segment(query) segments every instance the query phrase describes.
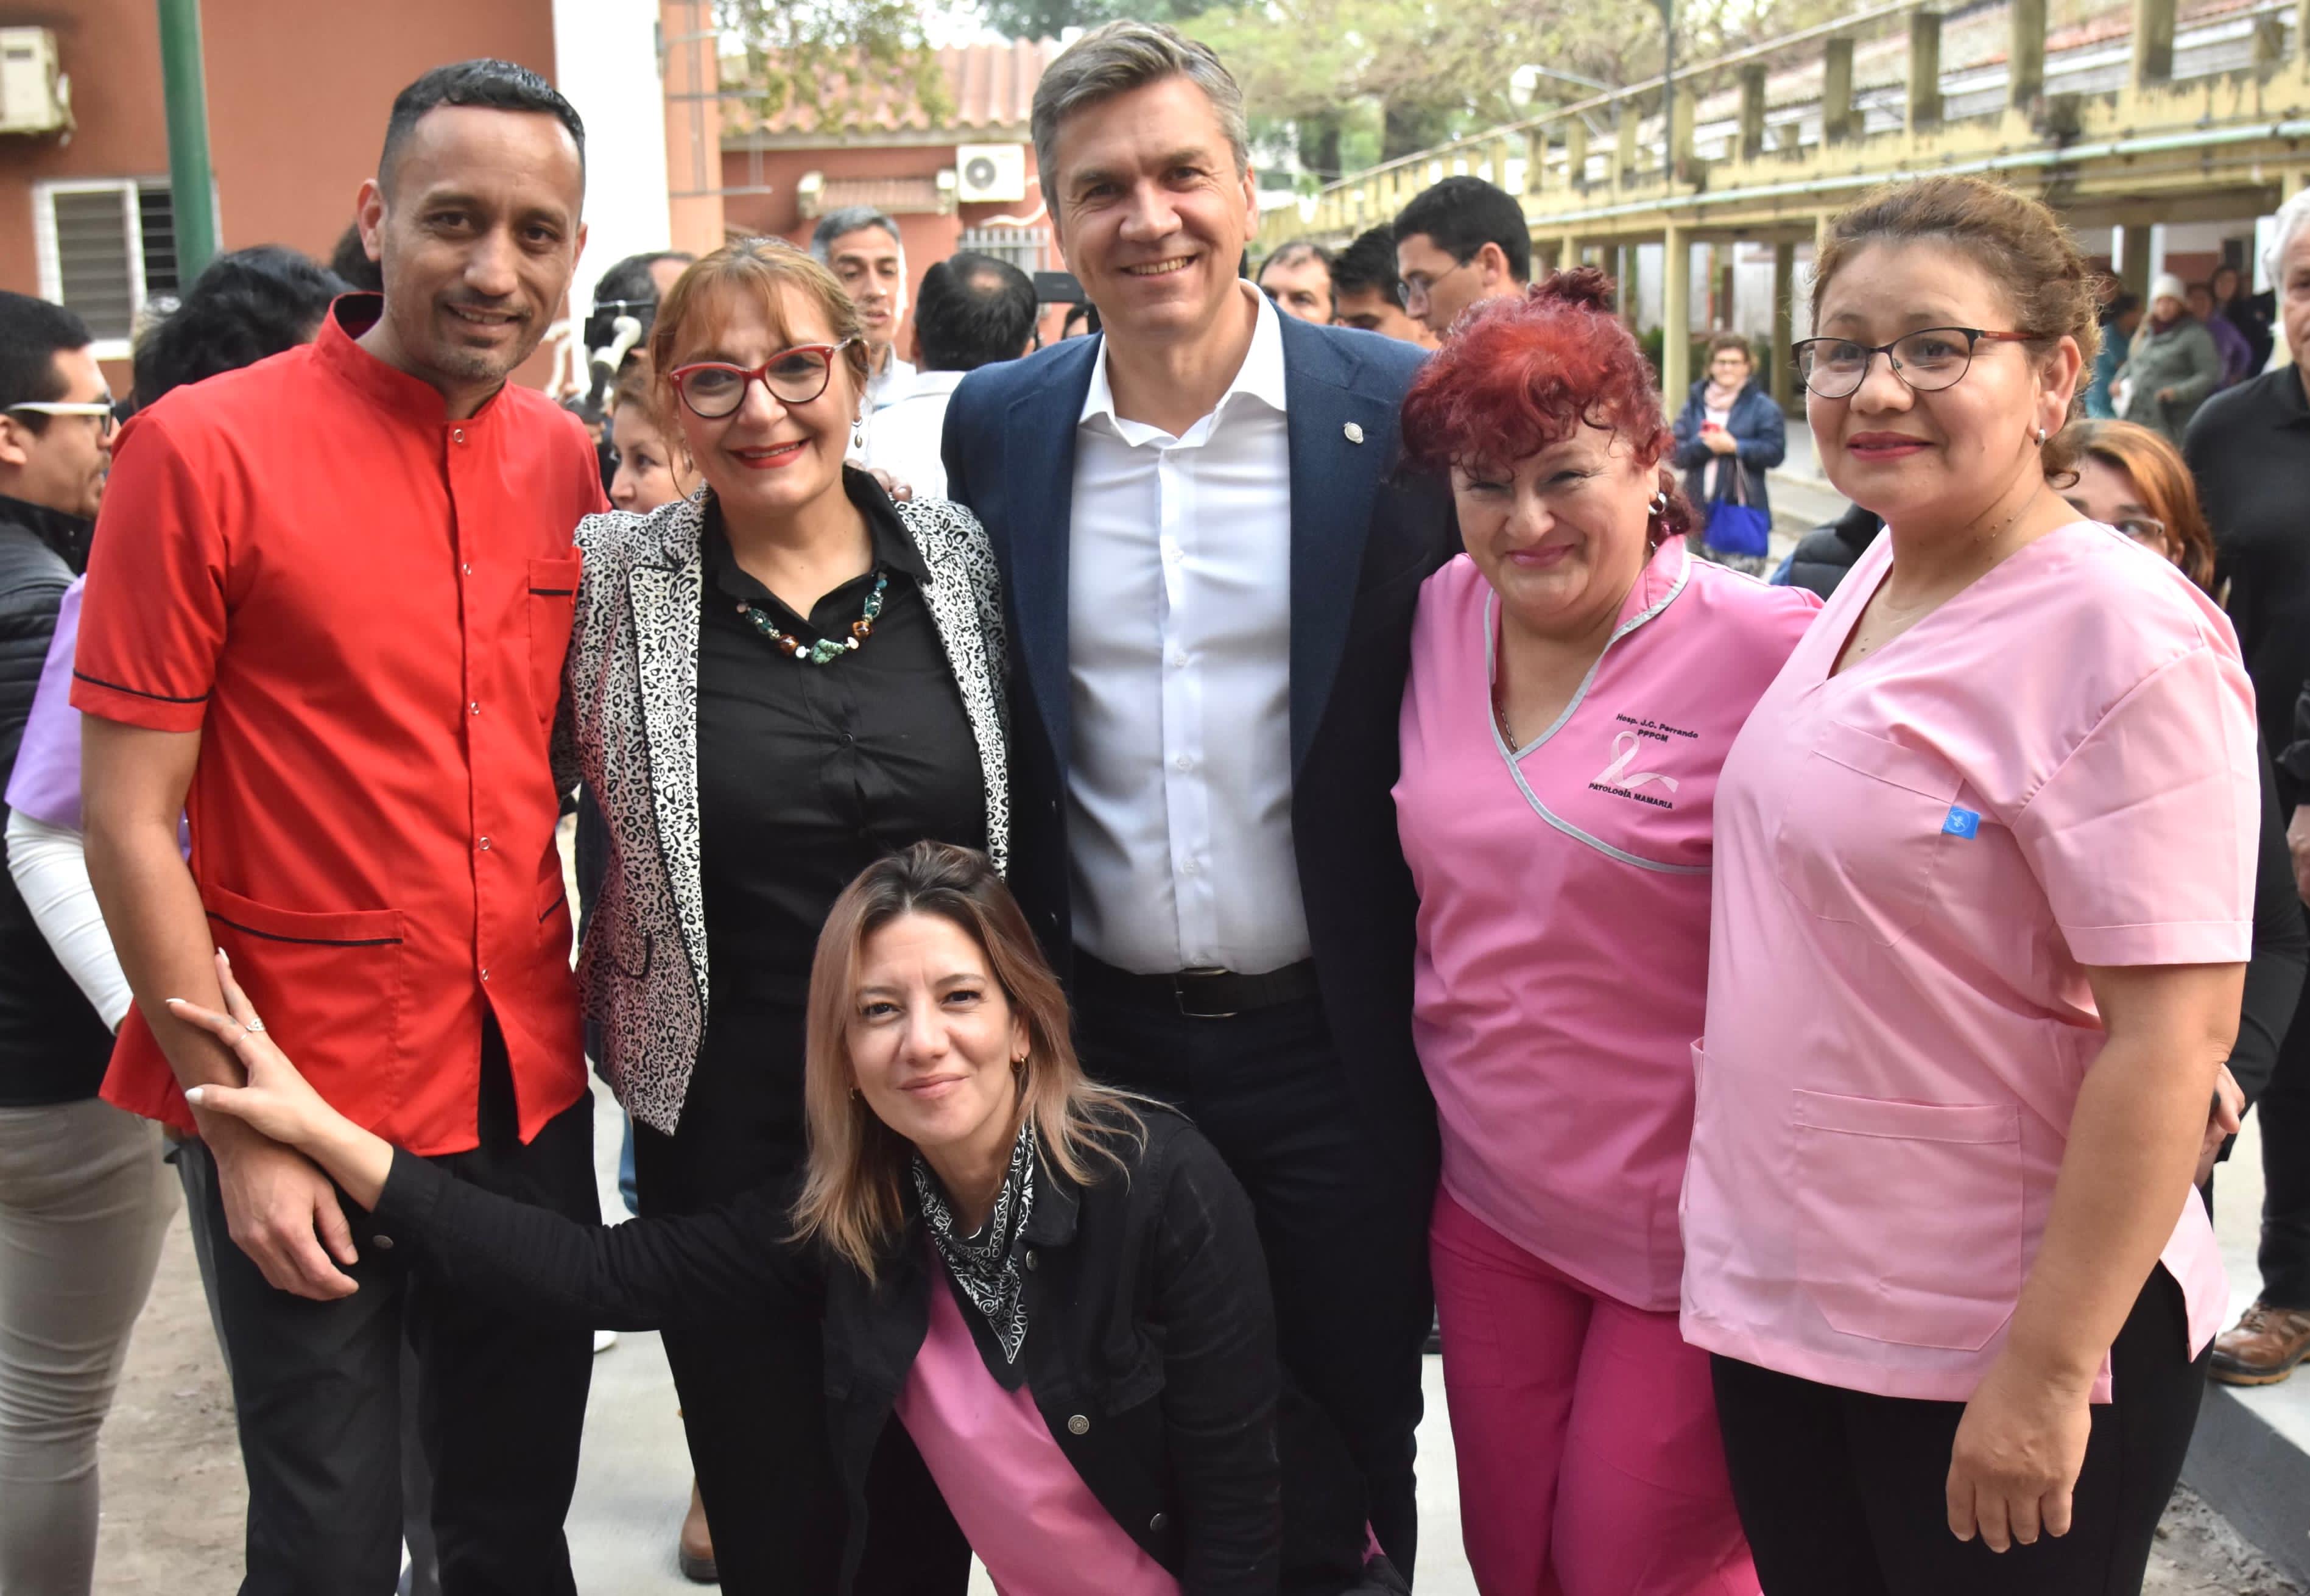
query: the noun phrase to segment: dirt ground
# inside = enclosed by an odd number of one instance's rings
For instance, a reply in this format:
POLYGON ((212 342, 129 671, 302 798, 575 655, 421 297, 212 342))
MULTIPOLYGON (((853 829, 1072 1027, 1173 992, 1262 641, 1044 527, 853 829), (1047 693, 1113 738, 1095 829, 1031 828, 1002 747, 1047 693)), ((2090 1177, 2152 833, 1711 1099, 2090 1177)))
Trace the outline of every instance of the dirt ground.
MULTIPOLYGON (((138 1327, 102 1450, 104 1508, 96 1583, 100 1596, 226 1596, 237 1585, 246 1492, 234 1441, 229 1395, 181 1213, 169 1238, 152 1298, 138 1327)), ((2145 1596, 2306 1596, 2186 1489, 2167 1512, 2145 1596)), ((580 1567, 578 1582, 588 1596, 617 1596, 589 1582, 580 1567)))

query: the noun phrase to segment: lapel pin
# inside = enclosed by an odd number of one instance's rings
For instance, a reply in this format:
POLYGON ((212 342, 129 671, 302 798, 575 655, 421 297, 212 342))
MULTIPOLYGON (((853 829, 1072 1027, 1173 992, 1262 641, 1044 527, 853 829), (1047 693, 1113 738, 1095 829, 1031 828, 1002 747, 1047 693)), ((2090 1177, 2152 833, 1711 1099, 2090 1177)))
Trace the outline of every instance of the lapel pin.
POLYGON ((1344 435, 1350 443, 1360 445, 1364 440, 1364 433, 1359 424, 1350 421, 1345 424, 1343 429, 1344 435))

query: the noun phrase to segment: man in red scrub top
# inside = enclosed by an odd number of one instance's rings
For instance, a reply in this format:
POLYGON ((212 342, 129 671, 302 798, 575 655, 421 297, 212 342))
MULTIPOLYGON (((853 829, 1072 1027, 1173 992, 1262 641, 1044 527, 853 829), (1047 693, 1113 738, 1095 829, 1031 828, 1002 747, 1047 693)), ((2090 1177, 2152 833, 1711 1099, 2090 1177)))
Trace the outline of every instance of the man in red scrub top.
POLYGON ((590 1220, 597 1217, 568 918, 553 837, 559 799, 547 752, 578 577, 576 522, 604 507, 593 453, 573 421, 507 376, 535 349, 563 297, 582 244, 583 126, 566 100, 525 68, 483 59, 433 70, 395 100, 377 178, 360 186, 358 221, 386 293, 340 298, 312 345, 168 395, 121 437, 91 569, 71 698, 84 714, 88 864, 137 1003, 122 1028, 103 1095, 186 1133, 217 1248, 214 1305, 228 1351, 249 1491, 244 1595, 390 1592, 400 1571, 400 1350, 412 1347, 443 1592, 574 1592, 562 1524, 574 1481, 591 1352, 587 1334, 503 1320, 426 1288, 302 1156, 225 1120, 188 1112, 182 1087, 240 1079, 230 1051, 166 1013, 167 997, 214 1002, 219 951, 336 1107, 464 1179, 590 1220), (180 805, 191 819, 190 865, 176 847, 180 805))

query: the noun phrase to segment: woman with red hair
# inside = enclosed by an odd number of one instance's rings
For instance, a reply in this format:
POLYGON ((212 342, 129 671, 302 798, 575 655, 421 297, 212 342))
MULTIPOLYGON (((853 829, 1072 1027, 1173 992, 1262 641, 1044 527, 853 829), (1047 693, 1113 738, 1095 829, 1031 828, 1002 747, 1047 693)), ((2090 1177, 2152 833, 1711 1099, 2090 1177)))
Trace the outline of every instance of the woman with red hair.
POLYGON ((1817 598, 1688 558, 1692 511, 1669 473, 1661 396, 1599 271, 1582 268, 1479 309, 1422 371, 1405 400, 1402 437, 1413 465, 1449 474, 1467 551, 1427 581, 1419 603, 1402 728, 1399 830, 1419 890, 1415 1039, 1439 1109, 1445 1162, 1429 1238, 1469 1557, 1486 1596, 1728 1596, 1759 1590, 1733 1506, 1705 1357, 1679 1336, 1679 1199, 1695 1102, 1689 1045, 1701 1033, 1709 931, 1712 800, 1724 750, 1819 606, 1817 598))

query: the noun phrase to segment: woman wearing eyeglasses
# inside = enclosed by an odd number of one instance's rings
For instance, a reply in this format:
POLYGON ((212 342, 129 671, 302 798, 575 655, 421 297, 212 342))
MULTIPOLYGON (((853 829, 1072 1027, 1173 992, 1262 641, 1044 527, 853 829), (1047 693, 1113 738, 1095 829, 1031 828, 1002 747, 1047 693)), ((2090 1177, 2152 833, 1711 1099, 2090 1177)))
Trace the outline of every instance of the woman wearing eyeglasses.
POLYGON ((2208 597, 2122 534, 2079 516, 2056 490, 2079 375, 2097 343, 2089 273, 2073 242, 2042 204, 1974 178, 1936 178, 1880 191, 1832 225, 1816 268, 1813 339, 1797 346, 1818 455, 1837 489, 1888 522, 1763 696, 1728 755, 1717 791, 1709 984, 1684 1211, 1684 1335, 1708 1351, 1735 1497, 1767 1596, 2132 1593, 2189 1441, 2227 1289, 2208 1217, 2192 1183, 2220 1068, 2236 1031, 2250 938, 2258 797, 2251 694, 2229 625, 2208 597))
MULTIPOLYGON (((735 242, 692 265, 663 299, 650 339, 655 410, 704 486, 646 515, 615 511, 580 525, 585 568, 567 671, 569 730, 611 837, 604 881, 584 941, 579 973, 606 1077, 636 1123, 636 1184, 645 1217, 698 1213, 799 1167, 803 1158, 803 1003, 819 928, 845 885, 876 857, 925 838, 987 850, 1000 864, 1006 849, 1005 750, 997 711, 1003 653, 994 561, 976 520, 943 500, 895 504, 872 477, 844 465, 866 389, 867 351, 856 308, 826 268, 776 239, 735 242)), ((845 1511, 827 1450, 820 1344, 813 1326, 797 1322, 767 1342, 757 1327, 670 1326, 664 1335, 725 1591, 831 1592, 838 1584, 845 1511)), ((877 1537, 857 1589, 961 1590, 951 1536, 877 1537), (901 1564, 945 1556, 935 1574, 901 1564)), ((898 1511, 944 1519, 926 1475, 899 1438, 875 1475, 898 1511)))

